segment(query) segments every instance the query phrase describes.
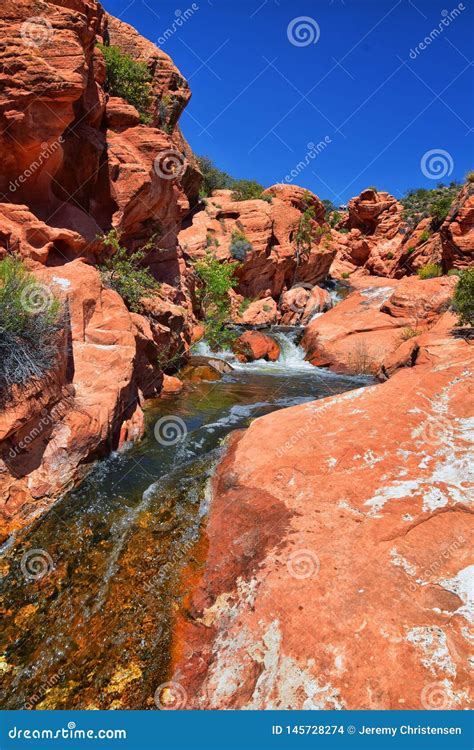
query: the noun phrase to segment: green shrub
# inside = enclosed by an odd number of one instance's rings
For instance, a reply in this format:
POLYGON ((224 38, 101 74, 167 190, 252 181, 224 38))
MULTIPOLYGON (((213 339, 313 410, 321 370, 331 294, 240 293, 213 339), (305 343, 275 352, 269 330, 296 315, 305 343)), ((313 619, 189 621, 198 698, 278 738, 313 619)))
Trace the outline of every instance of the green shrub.
POLYGON ((458 321, 459 325, 465 325, 474 326, 474 269, 472 268, 461 272, 459 276, 459 280, 456 286, 452 305, 453 309, 458 315, 458 321))
POLYGON ((210 233, 208 232, 206 236, 206 247, 213 247, 211 246, 217 247, 220 245, 219 240, 210 233))
POLYGON ((459 276, 461 275, 461 271, 458 269, 453 269, 455 268, 451 269, 450 269, 447 274, 449 276, 459 276))
POLYGON ((203 182, 201 188, 200 195, 203 197, 209 197, 214 190, 225 189, 231 189, 233 185, 233 178, 228 174, 217 168, 214 164, 211 159, 206 156, 198 157, 199 167, 203 176, 203 182))
POLYGON ((252 300, 248 298, 244 298, 240 304, 238 309, 239 315, 243 315, 250 305, 252 300))
POLYGON ((419 243, 423 243, 427 241, 430 237, 430 233, 426 230, 422 232, 419 238, 419 243))
POLYGON ((431 225, 434 230, 438 230, 447 217, 449 213, 451 206, 452 201, 450 196, 446 195, 441 197, 434 202, 431 207, 430 211, 432 219, 431 225))
POLYGON ((134 312, 142 312, 142 299, 153 290, 159 290, 159 285, 147 268, 143 267, 142 262, 150 248, 150 243, 143 248, 132 253, 120 245, 120 239, 116 230, 112 230, 102 238, 104 245, 114 251, 112 256, 99 265, 99 269, 104 285, 115 290, 124 300, 128 308, 134 312))
MULTIPOLYGON (((461 188, 461 184, 456 182, 451 182, 449 186, 439 185, 433 189, 428 189, 422 188, 409 190, 401 200, 404 209, 403 218, 412 230, 421 219, 431 217, 436 224, 436 218, 440 210, 438 204, 440 200, 445 199, 451 205, 461 188)), ((437 226, 432 225, 434 229, 437 226)))
POLYGON ((232 257, 236 260, 242 262, 245 260, 247 253, 252 251, 253 247, 246 237, 241 231, 236 230, 232 232, 231 243, 229 249, 232 257))
MULTIPOLYGON (((203 176, 203 181, 200 192, 201 197, 208 197, 212 194, 214 190, 229 189, 233 191, 233 199, 238 201, 251 199, 262 198, 263 186, 255 181, 243 179, 238 180, 216 167, 210 158, 206 156, 197 157, 200 169, 203 176)), ((263 199, 271 202, 273 197, 264 195, 263 199)))
POLYGON ((466 175, 465 180, 466 182, 473 183, 474 181, 474 171, 469 171, 466 175))
POLYGON ((328 220, 331 227, 333 228, 340 222, 342 218, 342 214, 339 211, 335 210, 329 216, 327 220, 328 220))
POLYGON ((408 255, 412 254, 415 251, 415 247, 411 246, 409 246, 406 251, 407 256, 408 255))
POLYGON ((418 330, 411 327, 406 327, 402 330, 401 337, 403 341, 406 341, 421 334, 421 331, 418 330))
POLYGON ((152 104, 151 76, 145 63, 138 62, 128 55, 122 52, 119 47, 98 44, 105 58, 107 75, 106 90, 110 95, 121 97, 134 106, 140 114, 142 122, 147 123, 151 122, 150 108, 152 104))
POLYGON ((211 350, 218 351, 231 345, 236 335, 228 329, 231 313, 231 306, 228 292, 238 284, 235 273, 238 263, 221 263, 208 252, 204 259, 196 263, 195 268, 197 274, 203 284, 198 293, 199 300, 204 318, 205 335, 211 350))
POLYGON ((260 196, 261 200, 262 200, 270 204, 273 202, 273 196, 269 195, 262 195, 260 196))
POLYGON ((59 333, 64 324, 64 308, 48 287, 37 281, 34 276, 27 271, 19 258, 9 256, 0 262, 0 392, 3 400, 8 399, 8 391, 14 386, 25 386, 29 383, 42 380, 52 368, 57 360, 61 339, 59 333))
POLYGON ((345 279, 349 279, 351 275, 351 273, 349 272, 343 272, 341 275, 342 278, 345 279))
POLYGON ((443 273, 442 268, 439 264, 432 263, 418 269, 418 274, 421 279, 426 279, 438 277, 442 276, 443 273))
POLYGON ((261 197, 264 187, 256 181, 250 180, 242 179, 233 181, 233 200, 239 201, 262 198, 261 197))
POLYGON ((394 258, 394 254, 392 252, 388 252, 386 256, 387 259, 390 260, 394 258))

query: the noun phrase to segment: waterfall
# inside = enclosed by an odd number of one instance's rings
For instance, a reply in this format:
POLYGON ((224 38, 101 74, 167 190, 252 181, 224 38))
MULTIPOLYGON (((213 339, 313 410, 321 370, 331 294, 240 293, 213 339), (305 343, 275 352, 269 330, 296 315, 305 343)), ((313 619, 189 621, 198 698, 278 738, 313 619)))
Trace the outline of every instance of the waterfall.
POLYGON ((225 350, 217 352, 212 352, 205 340, 199 341, 192 349, 192 354, 203 356, 223 359, 230 363, 234 369, 239 370, 251 369, 252 370, 265 370, 268 372, 280 372, 283 370, 304 370, 314 372, 314 367, 309 363, 305 361, 305 352, 296 342, 300 329, 296 328, 292 330, 281 331, 276 328, 264 330, 261 332, 269 335, 277 341, 280 347, 281 353, 277 362, 268 362, 264 360, 258 360, 248 363, 242 363, 238 361, 232 351, 225 350))

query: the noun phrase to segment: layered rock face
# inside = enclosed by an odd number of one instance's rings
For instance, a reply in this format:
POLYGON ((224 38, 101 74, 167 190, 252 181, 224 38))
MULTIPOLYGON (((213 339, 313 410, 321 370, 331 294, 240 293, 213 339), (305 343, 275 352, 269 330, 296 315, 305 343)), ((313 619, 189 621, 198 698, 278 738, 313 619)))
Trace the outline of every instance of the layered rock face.
POLYGON ((162 368, 179 362, 191 339, 193 316, 187 288, 188 272, 177 242, 179 228, 199 187, 201 177, 176 123, 190 96, 189 87, 168 56, 105 13, 97 0, 60 0, 38 4, 30 0, 4 3, 0 24, 2 35, 0 86, 0 149, 3 164, 0 180, 0 258, 11 252, 21 256, 43 290, 62 298, 68 314, 61 362, 45 383, 11 400, 2 414, 0 478, 4 535, 32 518, 81 477, 94 458, 141 435, 143 428, 142 399, 159 394, 164 382, 162 368), (95 265, 110 254, 98 237, 114 228, 129 251, 148 243, 147 263, 161 289, 143 304, 144 316, 129 312, 120 296, 104 287, 95 265), (108 39, 148 65, 152 76, 153 126, 141 125, 138 112, 129 103, 105 93, 106 77, 104 57, 95 43, 108 39), (158 119, 159 102, 169 98, 172 103, 166 123, 158 119))
POLYGON ((337 278, 343 274, 372 275, 393 278, 400 278, 415 273, 428 264, 438 264, 445 273, 452 269, 462 269, 472 265, 474 256, 474 186, 470 183, 463 187, 453 204, 446 219, 437 231, 433 231, 431 218, 423 218, 412 231, 404 219, 402 204, 388 193, 368 189, 349 201, 347 217, 331 233, 331 247, 336 250, 336 258, 331 268, 331 274, 337 278))
POLYGON ((316 234, 310 250, 298 256, 297 234, 303 212, 307 206, 305 199, 309 194, 315 217, 311 223, 316 231, 322 225, 324 218, 324 207, 319 198, 296 186, 276 185, 263 192, 263 200, 234 201, 230 190, 217 190, 208 200, 205 209, 195 214, 191 226, 181 231, 179 240, 185 256, 193 260, 203 258, 208 250, 222 260, 237 260, 241 263, 236 272, 239 282, 237 290, 243 297, 250 298, 270 296, 277 299, 283 290, 302 282, 312 286, 325 280, 336 251, 330 249, 323 232, 316 234))
POLYGON ((418 336, 432 326, 449 307, 456 284, 456 278, 447 276, 423 281, 417 277, 410 277, 402 280, 362 277, 353 282, 357 290, 323 316, 317 318, 307 326, 302 341, 308 360, 316 366, 329 366, 336 371, 372 375, 378 374, 385 358, 396 351, 404 341, 418 336))
POLYGON ((467 709, 472 700, 469 659, 471 651, 470 639, 472 555, 469 540, 472 530, 472 465, 470 454, 473 354, 469 343, 453 336, 454 317, 447 313, 421 339, 415 366, 398 370, 387 382, 268 415, 254 421, 246 432, 234 434, 215 478, 207 532, 209 550, 198 583, 186 602, 176 636, 174 680, 185 690, 188 709, 467 709))

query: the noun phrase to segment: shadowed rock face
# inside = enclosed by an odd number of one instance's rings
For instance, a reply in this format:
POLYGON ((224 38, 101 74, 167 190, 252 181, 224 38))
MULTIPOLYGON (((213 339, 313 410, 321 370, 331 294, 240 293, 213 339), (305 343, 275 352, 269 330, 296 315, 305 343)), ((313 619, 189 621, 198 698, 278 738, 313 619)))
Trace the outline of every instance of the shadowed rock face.
POLYGON ((275 413, 254 421, 247 431, 234 436, 215 477, 208 529, 209 552, 201 576, 182 614, 176 638, 174 680, 186 690, 188 709, 392 709, 467 708, 471 701, 468 579, 473 567, 469 538, 472 532, 470 444, 473 354, 468 343, 452 336, 453 317, 447 312, 421 340, 416 366, 399 370, 388 382, 275 413))
POLYGON ((2 416, 0 473, 2 538, 48 507, 54 499, 81 478, 93 459, 141 435, 143 429, 142 398, 159 394, 165 379, 158 363, 178 362, 189 346, 193 316, 187 293, 187 271, 176 240, 180 225, 189 208, 189 198, 199 189, 200 177, 194 166, 194 159, 176 124, 189 98, 189 87, 170 59, 151 44, 106 15, 97 0, 60 0, 39 5, 32 0, 8 1, 2 5, 0 65, 0 152, 2 159, 0 187, 0 257, 12 252, 19 253, 40 284, 45 284, 70 307, 62 360, 38 393, 36 386, 20 397, 16 394, 2 416), (165 124, 155 119, 156 128, 140 124, 137 111, 117 96, 107 100, 105 63, 96 42, 105 39, 107 24, 113 43, 150 65, 155 102, 171 93, 179 105, 165 124), (162 287, 144 306, 145 315, 130 313, 117 293, 104 288, 95 266, 106 252, 98 236, 114 227, 120 233, 122 244, 133 250, 154 238, 146 260, 162 287), (156 157, 172 152, 179 161, 176 176, 163 175, 155 164, 156 157), (13 449, 20 444, 24 446, 17 454, 13 449))

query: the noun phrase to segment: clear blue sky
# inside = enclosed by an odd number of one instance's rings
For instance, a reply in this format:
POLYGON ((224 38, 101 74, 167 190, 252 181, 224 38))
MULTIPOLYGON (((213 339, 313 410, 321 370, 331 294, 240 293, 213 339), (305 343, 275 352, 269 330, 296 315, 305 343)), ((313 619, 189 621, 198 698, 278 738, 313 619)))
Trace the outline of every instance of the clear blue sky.
POLYGON ((339 204, 371 184, 399 196, 410 187, 434 187, 438 181, 425 175, 447 172, 442 181, 462 180, 467 170, 474 168, 473 75, 473 1, 433 0, 197 0, 189 18, 178 28, 176 18, 194 4, 183 0, 135 0, 104 0, 105 9, 134 26, 155 44, 168 28, 173 32, 161 47, 170 55, 190 84, 194 95, 181 120, 182 130, 196 153, 210 156, 218 166, 236 177, 255 179, 267 186, 281 180, 304 159, 309 162, 293 181, 339 204), (307 157, 308 145, 326 139, 326 145, 316 158, 307 157), (309 17, 308 35, 295 21, 295 32, 288 31, 289 24, 300 16, 309 17), (442 149, 441 161, 427 157, 424 174, 420 163, 424 153, 442 149), (432 41, 424 50, 416 47, 430 34, 432 41), (290 42, 289 37, 297 41, 318 40, 300 47, 290 42), (445 15, 457 7, 459 16, 445 15))

